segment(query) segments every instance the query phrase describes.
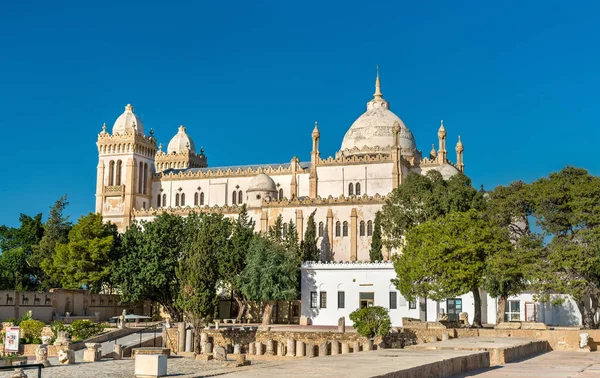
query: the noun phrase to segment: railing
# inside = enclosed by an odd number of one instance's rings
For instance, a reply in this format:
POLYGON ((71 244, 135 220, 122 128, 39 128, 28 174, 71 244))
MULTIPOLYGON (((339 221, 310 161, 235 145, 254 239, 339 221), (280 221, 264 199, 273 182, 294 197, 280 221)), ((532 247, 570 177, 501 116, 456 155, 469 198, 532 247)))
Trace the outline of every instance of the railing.
POLYGON ((23 365, 6 366, 2 366, 0 367, 0 371, 5 370, 26 369, 30 369, 37 368, 37 378, 41 378, 41 369, 45 367, 44 366, 43 364, 21 364, 23 365))
POLYGON ((123 189, 123 185, 112 185, 110 186, 104 186, 104 192, 107 193, 122 193, 123 189))

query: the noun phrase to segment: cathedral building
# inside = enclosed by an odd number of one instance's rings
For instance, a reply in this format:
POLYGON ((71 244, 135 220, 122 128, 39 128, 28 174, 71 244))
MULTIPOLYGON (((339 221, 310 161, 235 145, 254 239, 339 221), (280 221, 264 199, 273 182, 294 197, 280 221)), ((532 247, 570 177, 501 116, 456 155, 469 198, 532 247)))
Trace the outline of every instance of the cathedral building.
MULTIPOLYGON (((257 231, 266 232, 281 214, 285 223, 294 222, 302 238, 309 216, 313 211, 318 235, 318 245, 323 254, 336 261, 353 261, 368 260, 375 215, 381 208, 387 195, 402 183, 408 172, 423 174, 430 170, 438 170, 445 179, 464 170, 463 147, 459 137, 456 147, 456 162, 449 161, 446 143, 446 130, 442 122, 437 131, 438 149, 433 148, 425 157, 418 148, 413 134, 400 118, 390 110, 390 103, 383 98, 378 75, 373 98, 366 105, 366 111, 354 121, 344 136, 339 150, 334 157, 322 157, 319 150, 321 134, 316 122, 311 134, 312 146, 310 161, 303 162, 293 155, 287 163, 211 167, 202 149, 198 150, 184 126, 180 126, 164 152, 162 145, 158 145, 151 129, 147 134, 142 121, 135 115, 133 106, 128 105, 115 122, 110 133, 104 124, 97 141, 99 160, 97 171, 96 212, 101 213, 105 220, 115 223, 122 232, 135 220, 150 220, 163 211, 184 216, 192 212, 216 212, 232 218, 236 217, 244 203, 256 224, 257 231)), ((390 259, 390 251, 384 251, 384 259, 390 259)))

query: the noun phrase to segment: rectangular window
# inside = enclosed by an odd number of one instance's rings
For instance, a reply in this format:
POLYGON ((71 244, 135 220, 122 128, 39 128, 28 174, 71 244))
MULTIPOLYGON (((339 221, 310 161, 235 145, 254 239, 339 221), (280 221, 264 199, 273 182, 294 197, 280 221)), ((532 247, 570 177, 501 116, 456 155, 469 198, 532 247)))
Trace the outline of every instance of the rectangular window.
POLYGON ((416 300, 412 300, 410 301, 409 302, 409 309, 415 309, 417 308, 416 304, 416 300))
POLYGON ((370 307, 374 306, 374 293, 372 292, 362 292, 360 293, 359 294, 359 308, 370 307))
POLYGON ((326 308, 327 306, 327 292, 320 292, 320 308, 326 308))
POLYGON ((520 321, 521 318, 520 313, 520 301, 518 300, 510 300, 506 302, 505 309, 505 321, 520 321))
POLYGON ((462 311, 462 299, 458 298, 450 298, 452 299, 447 299, 447 309, 446 311, 448 316, 448 320, 453 321, 458 321, 459 319, 459 315, 462 311))
POLYGON ((338 291, 338 308, 342 309, 345 308, 345 292, 343 291, 338 291))
POLYGON ((311 292, 310 295, 310 308, 317 308, 317 292, 311 292))
POLYGON ((394 291, 390 291, 389 296, 389 309, 397 309, 397 293, 394 291))

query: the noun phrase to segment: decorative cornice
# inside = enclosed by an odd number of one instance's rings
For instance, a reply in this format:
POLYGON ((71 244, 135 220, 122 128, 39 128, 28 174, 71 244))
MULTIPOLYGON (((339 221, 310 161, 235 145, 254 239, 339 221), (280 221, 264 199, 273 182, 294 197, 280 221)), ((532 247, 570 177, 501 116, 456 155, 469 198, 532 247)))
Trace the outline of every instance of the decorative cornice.
POLYGON ((137 134, 133 132, 122 134, 111 135, 105 132, 98 133, 98 139, 97 143, 98 151, 101 156, 107 154, 132 153, 137 153, 152 158, 156 153, 157 147, 155 138, 152 136, 148 136, 137 134))
MULTIPOLYGON (((238 167, 237 169, 227 168, 228 169, 216 168, 199 171, 175 172, 163 173, 156 173, 153 178, 154 181, 168 180, 186 180, 195 178, 198 179, 213 178, 236 177, 243 177, 256 176, 257 174, 264 173, 270 175, 283 175, 292 174, 293 171, 291 166, 286 166, 281 165, 277 166, 269 166, 268 168, 260 167, 255 168, 251 167, 238 167)), ((303 169, 299 164, 296 170, 296 174, 308 173, 308 169, 303 169)))
MULTIPOLYGON (((367 205, 372 204, 381 205, 385 203, 385 197, 377 194, 373 196, 368 195, 347 197, 343 196, 337 197, 330 196, 327 198, 318 197, 313 199, 308 197, 290 199, 284 198, 280 200, 263 201, 260 207, 248 207, 249 209, 299 207, 324 206, 357 205, 367 205)), ((143 209, 133 209, 133 215, 139 217, 155 216, 163 212, 178 215, 187 215, 193 212, 220 213, 221 214, 235 214, 239 213, 241 206, 233 205, 217 206, 219 205, 209 206, 199 206, 173 207, 154 209, 155 208, 143 209)))
POLYGON ((390 261, 378 261, 374 262, 366 261, 342 261, 338 262, 303 262, 300 269, 307 270, 323 270, 342 269, 346 270, 359 269, 393 269, 393 263, 390 261))

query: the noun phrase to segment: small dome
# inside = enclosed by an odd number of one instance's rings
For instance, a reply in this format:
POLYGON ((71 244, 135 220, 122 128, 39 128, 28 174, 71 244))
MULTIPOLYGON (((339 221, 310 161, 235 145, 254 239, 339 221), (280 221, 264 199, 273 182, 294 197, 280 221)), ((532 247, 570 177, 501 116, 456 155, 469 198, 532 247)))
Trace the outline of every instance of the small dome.
POLYGON ((189 149, 192 153, 196 153, 195 145, 193 141, 186 132, 186 129, 183 125, 179 127, 178 132, 171 140, 168 145, 167 150, 168 154, 176 153, 180 153, 187 152, 189 149))
POLYGON ((139 118, 133 113, 133 107, 130 103, 125 106, 125 111, 118 117, 113 126, 112 133, 113 135, 131 133, 135 131, 137 134, 144 135, 144 128, 143 124, 139 118))
POLYGON ((369 149, 379 148, 383 152, 389 152, 390 147, 394 146, 393 129, 396 121, 400 127, 399 142, 403 155, 412 155, 412 152, 416 151, 416 143, 412 133, 398 116, 389 110, 391 104, 384 100, 380 91, 379 77, 376 78, 376 92, 373 99, 367 103, 367 111, 360 116, 352 125, 345 135, 342 142, 340 153, 345 156, 357 155, 369 153, 369 149))
POLYGON ((445 163, 440 166, 433 168, 438 171, 439 171, 444 179, 445 181, 459 172, 456 168, 449 164, 445 163))
POLYGON ((271 177, 263 173, 261 173, 254 177, 250 182, 248 187, 247 192, 261 191, 262 192, 277 192, 277 188, 275 183, 271 177))

